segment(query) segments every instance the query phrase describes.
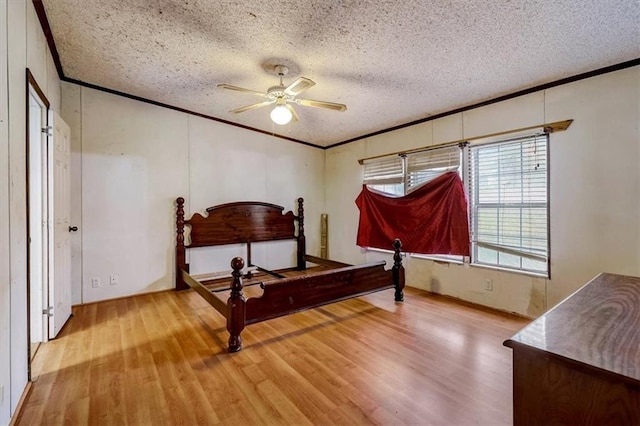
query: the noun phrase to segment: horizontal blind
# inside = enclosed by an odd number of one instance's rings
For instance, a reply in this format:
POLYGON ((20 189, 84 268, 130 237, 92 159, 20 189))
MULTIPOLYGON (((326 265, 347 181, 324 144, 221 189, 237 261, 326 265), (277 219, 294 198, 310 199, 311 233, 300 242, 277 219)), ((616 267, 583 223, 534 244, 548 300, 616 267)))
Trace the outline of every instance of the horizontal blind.
POLYGON ((410 154, 406 155, 407 165, 407 192, 411 192, 421 185, 426 183, 436 178, 449 171, 458 171, 461 163, 461 149, 456 145, 444 147, 410 154))
POLYGON ((367 185, 397 184, 403 182, 403 162, 401 157, 397 155, 381 158, 369 161, 364 164, 364 170, 363 183, 367 185))
POLYGON ((474 262, 488 264, 508 268, 538 272, 547 272, 548 244, 547 143, 547 135, 537 135, 504 142, 470 147, 470 196, 472 204, 472 240, 474 247, 474 262))

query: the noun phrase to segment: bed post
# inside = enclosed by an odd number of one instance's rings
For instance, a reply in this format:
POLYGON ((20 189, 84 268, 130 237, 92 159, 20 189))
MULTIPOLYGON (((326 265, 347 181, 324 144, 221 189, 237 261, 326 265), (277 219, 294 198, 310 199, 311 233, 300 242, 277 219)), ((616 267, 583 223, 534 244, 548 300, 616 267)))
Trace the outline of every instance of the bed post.
POLYGON ((394 250, 394 265, 392 269, 392 277, 395 288, 395 301, 403 301, 404 297, 403 290, 405 286, 405 272, 404 268, 402 264, 402 257, 401 252, 402 244, 399 239, 395 239, 393 244, 394 250))
POLYGON ((242 269, 244 266, 244 260, 240 257, 234 257, 231 262, 233 280, 231 284, 231 293, 227 303, 227 329, 230 334, 228 342, 228 352, 236 352, 242 350, 242 339, 240 335, 245 326, 246 312, 246 301, 243 294, 242 273, 242 269))
POLYGON ((184 241, 184 227, 185 223, 184 218, 184 197, 180 197, 176 199, 177 206, 176 219, 177 238, 176 243, 176 273, 175 290, 184 290, 190 288, 184 281, 182 277, 182 270, 186 270, 186 259, 184 241))
POLYGON ((298 217, 297 215, 298 223, 297 250, 297 270, 306 270, 306 262, 305 258, 306 252, 306 238, 304 234, 304 216, 303 199, 301 196, 298 200, 298 217))

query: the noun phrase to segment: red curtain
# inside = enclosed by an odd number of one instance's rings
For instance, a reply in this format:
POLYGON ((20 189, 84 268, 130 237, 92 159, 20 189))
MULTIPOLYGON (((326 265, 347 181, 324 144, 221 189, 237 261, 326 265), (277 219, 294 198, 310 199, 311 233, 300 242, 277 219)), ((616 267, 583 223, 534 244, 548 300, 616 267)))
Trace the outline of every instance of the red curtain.
POLYGON ((413 253, 432 254, 445 254, 469 256, 469 231, 466 199, 462 181, 456 172, 448 172, 402 197, 391 197, 369 190, 364 184, 362 191, 355 201, 360 211, 360 218, 357 239, 357 246, 391 249, 393 240, 398 237, 402 242, 404 251, 413 253))

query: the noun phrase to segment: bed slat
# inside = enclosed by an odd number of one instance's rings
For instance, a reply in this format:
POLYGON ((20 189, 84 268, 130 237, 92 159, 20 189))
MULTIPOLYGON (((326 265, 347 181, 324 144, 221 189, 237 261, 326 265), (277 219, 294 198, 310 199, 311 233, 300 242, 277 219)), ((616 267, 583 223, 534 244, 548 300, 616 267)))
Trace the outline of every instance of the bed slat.
POLYGON ((310 255, 306 254, 308 255, 305 255, 305 260, 316 264, 319 265, 335 267, 342 267, 351 266, 349 264, 332 260, 314 256, 310 255))

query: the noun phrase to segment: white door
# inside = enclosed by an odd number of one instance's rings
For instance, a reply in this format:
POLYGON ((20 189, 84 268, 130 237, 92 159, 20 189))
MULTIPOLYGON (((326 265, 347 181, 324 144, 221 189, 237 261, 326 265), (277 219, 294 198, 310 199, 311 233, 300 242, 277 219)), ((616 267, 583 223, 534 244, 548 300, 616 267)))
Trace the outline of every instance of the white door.
POLYGON ((33 357, 40 343, 48 340, 48 318, 45 313, 48 306, 48 268, 49 248, 48 244, 49 228, 47 223, 49 211, 48 196, 48 149, 48 137, 42 131, 47 124, 47 108, 35 90, 30 86, 29 95, 29 155, 28 159, 29 217, 29 273, 31 358, 33 357))
POLYGON ((49 339, 53 338, 59 333, 71 314, 71 272, 70 217, 70 131, 69 127, 54 111, 50 111, 49 121, 52 131, 49 141, 49 192, 50 196, 49 213, 51 227, 50 231, 49 258, 49 307, 51 308, 49 322, 49 339))

